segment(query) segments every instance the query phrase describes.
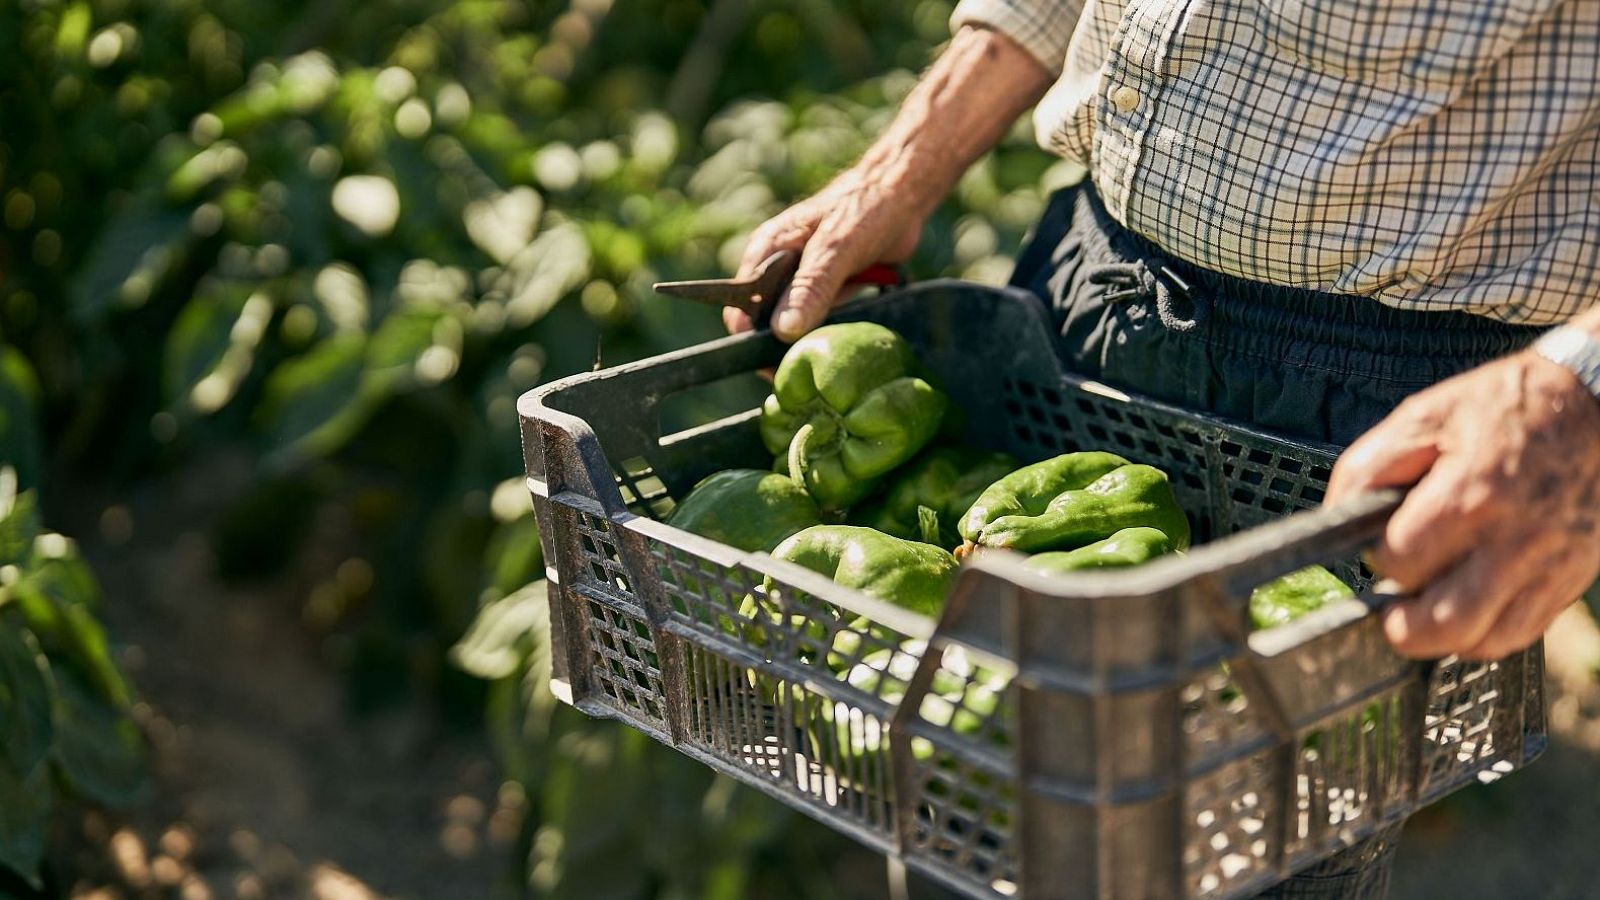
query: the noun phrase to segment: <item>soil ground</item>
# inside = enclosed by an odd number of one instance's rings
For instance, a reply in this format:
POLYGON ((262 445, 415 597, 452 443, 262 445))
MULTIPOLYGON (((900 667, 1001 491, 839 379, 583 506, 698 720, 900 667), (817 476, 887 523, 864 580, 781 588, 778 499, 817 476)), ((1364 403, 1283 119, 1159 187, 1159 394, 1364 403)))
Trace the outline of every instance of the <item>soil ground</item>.
MULTIPOLYGON (((104 585, 107 617, 144 702, 140 712, 154 748, 155 781, 146 802, 120 815, 88 814, 71 863, 74 898, 121 898, 365 900, 378 897, 456 900, 509 896, 510 847, 522 816, 515 793, 503 790, 483 741, 440 728, 426 710, 357 715, 347 707, 343 680, 300 618, 306 584, 292 576, 266 586, 233 587, 216 580, 203 526, 248 472, 236 461, 221 460, 176 482, 153 483, 126 495, 74 498, 63 529, 79 536, 104 585)), ((1415 817, 1401 842, 1392 899, 1600 898, 1600 707, 1600 630, 1581 604, 1563 616, 1548 643, 1552 747, 1539 763, 1497 784, 1471 790, 1415 817)))

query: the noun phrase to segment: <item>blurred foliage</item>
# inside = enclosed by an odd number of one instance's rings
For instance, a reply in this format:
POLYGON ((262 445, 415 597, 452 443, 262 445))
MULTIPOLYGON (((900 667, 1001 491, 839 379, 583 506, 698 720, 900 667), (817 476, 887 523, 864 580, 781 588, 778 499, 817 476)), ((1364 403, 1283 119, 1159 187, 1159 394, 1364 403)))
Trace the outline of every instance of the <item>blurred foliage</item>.
MULTIPOLYGON (((22 0, 0 6, 0 336, 37 370, 44 447, 22 465, 127 482, 221 447, 248 447, 259 462, 257 482, 212 529, 223 576, 269 578, 323 545, 347 554, 307 596, 303 613, 362 703, 427 702, 469 721, 486 707, 504 759, 536 811, 526 833, 527 883, 548 896, 758 896, 757 870, 802 885, 817 869, 798 849, 825 838, 639 737, 556 708, 542 685, 542 555, 522 479, 515 397, 541 381, 716 336, 715 312, 651 298, 651 282, 733 269, 748 229, 845 167, 884 124, 946 34, 951 0, 883 4, 864 0, 370 0, 360 4, 279 0, 22 0), (597 812, 647 790, 665 828, 597 812), (487 691, 444 658, 476 618, 457 659, 490 681, 487 691), (606 803, 574 801, 578 784, 605 784, 606 803), (609 864, 622 848, 639 870, 609 864)), ((1019 132, 971 172, 934 220, 911 271, 1003 279, 1011 251, 1044 205, 1041 184, 1069 177, 1019 132)), ((710 391, 680 414, 701 417, 750 398, 710 391)))
POLYGON ((38 485, 41 454, 33 413, 38 388, 30 367, 18 352, 0 345, 0 738, 0 894, 6 893, 7 881, 19 879, 33 888, 44 887, 42 864, 53 813, 69 795, 105 804, 121 804, 133 798, 144 781, 142 745, 131 715, 131 692, 111 654, 105 632, 97 620, 98 584, 70 539, 43 528, 38 485))

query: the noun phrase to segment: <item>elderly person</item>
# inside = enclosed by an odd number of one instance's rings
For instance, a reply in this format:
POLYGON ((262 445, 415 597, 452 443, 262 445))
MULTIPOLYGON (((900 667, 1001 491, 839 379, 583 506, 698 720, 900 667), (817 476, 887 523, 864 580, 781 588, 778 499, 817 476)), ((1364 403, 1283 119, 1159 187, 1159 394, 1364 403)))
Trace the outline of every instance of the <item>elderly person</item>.
MULTIPOLYGON (((779 337, 792 340, 822 321, 850 272, 911 254, 925 220, 964 172, 1032 105, 1039 144, 1088 168, 1084 183, 1057 193, 1021 256, 1012 283, 1036 291, 1053 309, 1063 356, 1082 373, 1164 399, 1298 436, 1350 445, 1334 470, 1329 502, 1378 486, 1412 486, 1374 554, 1374 567, 1408 598, 1386 609, 1383 628, 1396 649, 1407 656, 1493 658, 1529 645, 1600 573, 1600 289, 1600 0, 962 0, 954 14, 955 37, 869 152, 819 194, 779 214, 751 236, 742 269, 785 247, 802 251, 802 263, 772 322, 779 337)), ((740 313, 728 312, 730 330, 750 328, 740 313)))
MULTIPOLYGON (((1600 375, 1600 114, 1600 0, 1343 0, 1205 0, 964 0, 954 14, 955 37, 871 150, 821 192, 766 222, 749 240, 744 270, 783 247, 802 251, 802 262, 772 324, 789 341, 821 322, 849 274, 875 261, 907 258, 925 220, 962 174, 1031 105, 1040 145, 1088 167, 1086 183, 1057 193, 1020 259, 1013 283, 1039 292, 1054 308, 1064 356, 1083 374, 1274 430, 1351 446, 1335 468, 1329 501, 1377 486, 1414 486, 1389 525, 1374 563, 1399 591, 1416 595, 1386 611, 1385 630, 1398 651, 1414 656, 1493 658, 1529 645, 1600 573, 1600 375)), ((728 311, 731 330, 750 327, 740 313, 728 311)))

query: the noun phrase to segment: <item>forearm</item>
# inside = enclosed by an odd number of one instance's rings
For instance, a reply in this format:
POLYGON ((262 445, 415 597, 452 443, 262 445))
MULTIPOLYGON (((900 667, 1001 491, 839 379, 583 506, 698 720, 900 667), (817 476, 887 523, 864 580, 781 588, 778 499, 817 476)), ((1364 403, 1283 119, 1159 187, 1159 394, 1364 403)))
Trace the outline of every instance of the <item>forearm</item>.
POLYGON ((1009 38, 988 28, 964 27, 956 34, 946 52, 933 64, 903 104, 892 124, 867 152, 857 167, 894 182, 916 216, 925 217, 939 204, 967 168, 1002 139, 1019 116, 1041 98, 1051 82, 1051 74, 1026 50, 1009 38))

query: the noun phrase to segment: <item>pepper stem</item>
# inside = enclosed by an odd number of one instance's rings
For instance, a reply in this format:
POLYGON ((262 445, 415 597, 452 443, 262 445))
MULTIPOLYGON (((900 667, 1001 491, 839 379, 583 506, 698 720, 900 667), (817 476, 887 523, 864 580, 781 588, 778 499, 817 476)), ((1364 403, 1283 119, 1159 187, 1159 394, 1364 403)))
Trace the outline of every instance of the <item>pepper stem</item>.
POLYGON ((795 432, 788 449, 788 463, 789 475, 801 488, 809 493, 808 476, 810 469, 806 453, 807 448, 815 429, 811 422, 806 422, 795 432))
POLYGON ((918 525, 922 541, 937 546, 943 546, 940 537, 939 515, 937 511, 924 505, 918 505, 917 509, 918 525))

